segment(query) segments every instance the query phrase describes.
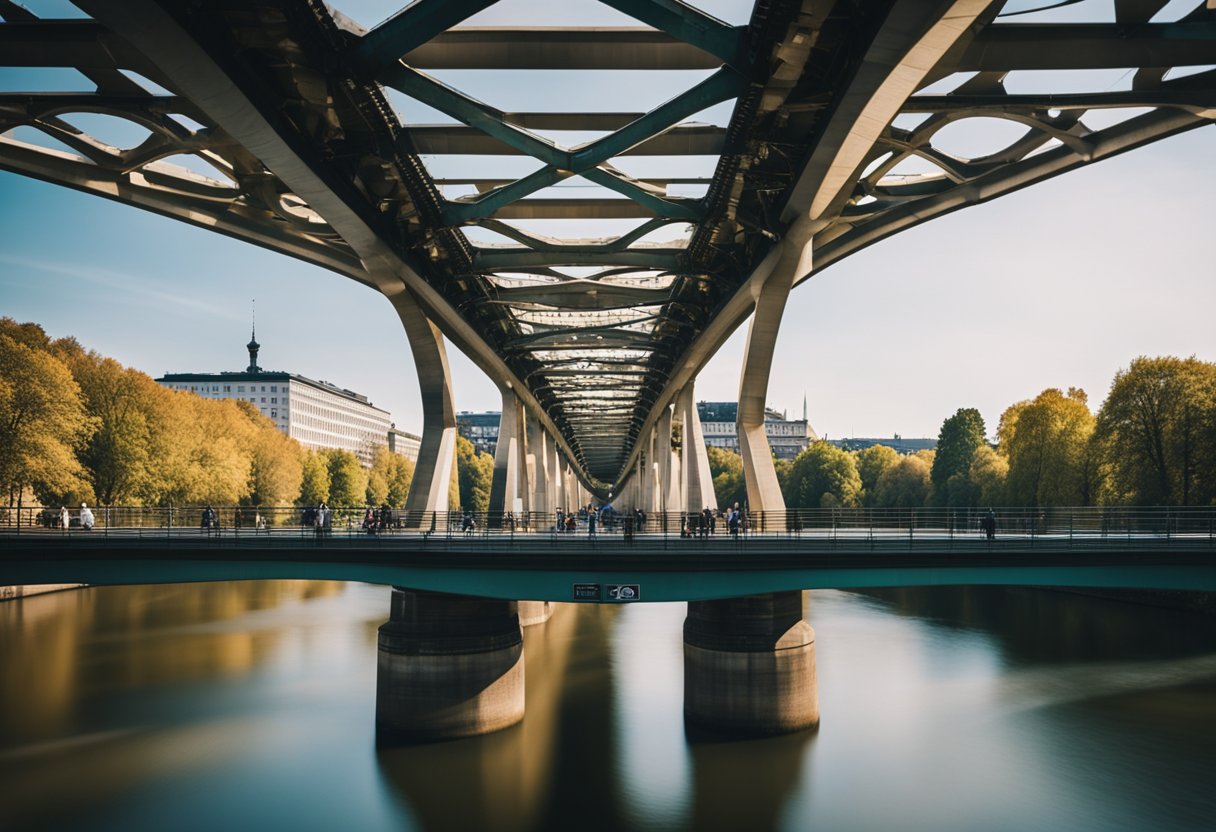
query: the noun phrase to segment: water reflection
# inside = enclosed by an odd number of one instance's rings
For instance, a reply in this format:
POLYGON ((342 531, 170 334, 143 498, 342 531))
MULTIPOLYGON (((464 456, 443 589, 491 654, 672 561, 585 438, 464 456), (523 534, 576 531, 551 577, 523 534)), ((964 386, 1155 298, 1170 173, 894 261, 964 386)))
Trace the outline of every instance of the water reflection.
POLYGON ((682 605, 559 606, 548 623, 525 630, 527 713, 522 723, 496 735, 376 752, 374 740, 376 629, 387 617, 389 589, 363 585, 283 582, 91 589, 0 604, 0 779, 5 829, 213 830, 218 828, 367 829, 926 829, 1208 829, 1216 806, 1209 788, 1216 778, 1216 626, 1212 618, 1059 593, 985 588, 816 594, 810 617, 816 631, 822 723, 820 732, 746 742, 693 742, 683 727, 682 605))

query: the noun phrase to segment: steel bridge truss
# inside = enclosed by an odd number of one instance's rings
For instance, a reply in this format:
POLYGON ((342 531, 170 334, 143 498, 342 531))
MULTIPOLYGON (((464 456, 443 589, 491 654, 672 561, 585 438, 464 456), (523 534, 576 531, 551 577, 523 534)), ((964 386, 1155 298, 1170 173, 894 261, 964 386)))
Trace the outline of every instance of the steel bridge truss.
POLYGON ((514 390, 589 486, 603 494, 628 478, 661 413, 755 306, 755 275, 787 238, 804 233, 813 252, 787 280, 794 284, 861 248, 927 220, 1216 119, 1216 4, 1201 1, 1165 20, 1166 0, 1115 0, 1115 19, 1078 23, 1025 22, 1018 4, 982 0, 916 3, 783 0, 757 2, 746 25, 730 26, 679 0, 599 0, 640 24, 632 27, 491 28, 461 25, 495 0, 420 0, 367 32, 316 0, 132 0, 120 4, 77 0, 85 19, 44 20, 11 0, 0 0, 0 79, 19 78, 13 71, 75 70, 72 84, 58 92, 0 83, 0 167, 153 211, 315 263, 413 304, 501 385, 514 390), (572 70, 698 71, 699 81, 648 112, 605 112, 564 109, 506 112, 435 77, 457 69, 545 71, 555 79, 572 70), (550 229, 570 220, 632 227, 592 239, 554 236, 550 229), (957 126, 996 123, 997 144, 978 151, 959 146, 957 126), (391 106, 397 95, 441 113, 450 124, 413 124, 391 106), (462 156, 489 156, 503 174, 442 173, 462 156), (1093 90, 1071 80, 1094 70, 1123 74, 1093 90), (568 147, 544 135, 550 130, 599 134, 568 147), (688 158, 712 158, 713 174, 684 175, 688 158), (129 143, 91 134, 116 119, 129 143), (639 159, 675 175, 629 174, 639 159), (1051 81, 1035 92, 1022 79, 1051 70, 1051 81), (706 124, 695 120, 714 107, 731 115, 706 124))

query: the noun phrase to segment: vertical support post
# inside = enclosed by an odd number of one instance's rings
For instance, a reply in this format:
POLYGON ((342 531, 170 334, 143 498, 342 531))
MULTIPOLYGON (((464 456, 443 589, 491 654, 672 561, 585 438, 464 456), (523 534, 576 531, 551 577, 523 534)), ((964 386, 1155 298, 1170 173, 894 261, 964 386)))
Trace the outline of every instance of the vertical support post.
POLYGON ((560 462, 557 452, 557 445, 554 437, 547 432, 543 432, 543 439, 545 446, 546 471, 545 475, 546 491, 546 501, 550 515, 550 523, 554 519, 552 515, 561 504, 560 485, 560 462))
POLYGON ((419 454, 405 507, 407 525, 416 528, 434 521, 436 513, 446 513, 449 509, 450 482, 455 461, 456 419, 450 372, 442 334, 425 316, 410 296, 401 296, 392 299, 406 332, 418 377, 423 409, 423 427, 419 454))
POLYGON ((694 385, 690 382, 681 392, 677 400, 683 423, 683 442, 681 450, 681 467, 684 480, 684 502, 682 508, 691 513, 697 513, 712 503, 716 504, 703 432, 695 399, 694 385))
POLYGON ((765 430, 765 411, 771 366, 782 317, 789 293, 796 278, 810 271, 812 254, 812 237, 808 231, 789 234, 782 242, 776 263, 755 292, 755 309, 749 328, 741 373, 737 417, 737 431, 744 472, 749 507, 752 512, 783 511, 785 507, 765 430))
POLYGON ((663 519, 664 530, 667 531, 669 520, 668 515, 678 503, 671 499, 673 473, 672 456, 672 421, 671 410, 668 406, 663 411, 655 426, 654 451, 657 467, 657 484, 656 507, 663 519))
POLYGON ((520 409, 517 397, 511 389, 505 387, 501 390, 502 402, 498 439, 495 452, 494 467, 489 504, 492 523, 498 523, 505 512, 510 511, 515 498, 518 494, 520 475, 520 409))
MULTIPOLYGON (((534 419, 527 419, 527 446, 529 462, 529 476, 531 483, 531 504, 529 508, 530 513, 542 514, 547 518, 552 512, 554 507, 549 498, 550 487, 549 478, 550 468, 548 455, 552 446, 552 442, 538 421, 534 419)), ((541 526, 546 525, 542 519, 541 526)))

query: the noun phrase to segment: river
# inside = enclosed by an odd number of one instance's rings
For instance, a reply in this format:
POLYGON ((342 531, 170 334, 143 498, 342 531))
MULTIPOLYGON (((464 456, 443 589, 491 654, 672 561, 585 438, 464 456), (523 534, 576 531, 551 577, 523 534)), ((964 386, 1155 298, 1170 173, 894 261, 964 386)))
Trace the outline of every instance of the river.
POLYGON ((551 620, 525 632, 527 716, 516 728, 479 738, 386 750, 374 747, 376 628, 388 617, 387 587, 323 582, 248 582, 83 589, 0 604, 0 829, 147 830, 585 830, 1211 830, 1216 827, 1216 617, 1031 589, 947 588, 866 592, 816 591, 809 612, 816 634, 822 724, 818 732, 757 741, 691 741, 682 721, 682 604, 559 606, 551 620))

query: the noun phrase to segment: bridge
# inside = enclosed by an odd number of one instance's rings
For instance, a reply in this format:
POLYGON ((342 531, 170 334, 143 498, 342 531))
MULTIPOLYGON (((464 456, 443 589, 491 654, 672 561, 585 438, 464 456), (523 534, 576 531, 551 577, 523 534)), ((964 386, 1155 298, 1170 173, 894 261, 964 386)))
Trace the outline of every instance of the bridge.
MULTIPOLYGON (((770 367, 789 291, 823 269, 902 230, 1216 120, 1216 3, 1197 1, 1184 10, 1165 0, 1114 0, 1112 19, 1085 23, 1022 23, 1019 4, 986 0, 758 1, 744 25, 729 25, 680 0, 601 0, 638 23, 627 28, 462 26, 494 0, 420 0, 367 31, 318 0, 174 0, 76 0, 84 18, 44 20, 11 0, 0 0, 0 66, 75 69, 80 89, 0 93, 0 167, 161 214, 316 264, 383 293, 402 321, 418 376, 424 415, 421 451, 406 509, 415 519, 446 512, 457 415, 445 347, 450 342, 496 382, 503 398, 490 511, 550 512, 597 497, 652 514, 695 512, 711 502, 712 484, 693 393, 697 374, 731 334, 750 319, 739 383, 738 431, 750 510, 779 513, 784 507, 763 425, 770 367), (570 70, 700 70, 702 79, 647 111, 504 111, 428 74, 449 69, 540 70, 557 80, 570 70), (973 157, 949 151, 939 134, 953 124, 996 120, 1019 127, 1017 136, 973 157), (72 123, 77 114, 105 115, 143 131, 134 145, 118 148, 72 123), (1057 72, 1058 88, 1036 94, 1008 91, 1012 74, 1057 72), (1074 79, 1103 68, 1127 70, 1130 89, 1089 89, 1074 79), (392 103, 400 98, 444 120, 432 125, 403 119, 392 103), (585 237, 607 219, 635 222, 628 232, 585 237), (681 160, 713 159, 703 175, 678 175, 681 160), (16 128, 33 129, 60 149, 8 136, 16 128), (535 222, 576 227, 568 238, 538 232, 535 222), (648 173, 637 161, 657 157, 666 163, 648 173), (694 120, 707 112, 728 112, 714 124, 694 120), (571 199, 559 183, 585 185, 571 199), (548 135, 578 135, 570 145, 548 135)), ((814 640, 788 592, 690 605, 690 662, 716 679, 727 665, 754 679, 757 652, 777 650, 765 673, 806 678, 814 640)), ((472 611, 401 591, 380 646, 391 657, 443 654, 421 618, 450 621, 472 611)), ((733 695, 718 692, 689 714, 790 727, 818 721, 817 705, 723 716, 733 695)), ((452 626, 451 655, 468 653, 470 632, 481 632, 488 669, 515 652, 508 612, 486 615, 505 629, 452 626)), ((384 700, 405 702, 395 681, 384 700)), ((386 659, 392 676, 409 662, 386 659)))

